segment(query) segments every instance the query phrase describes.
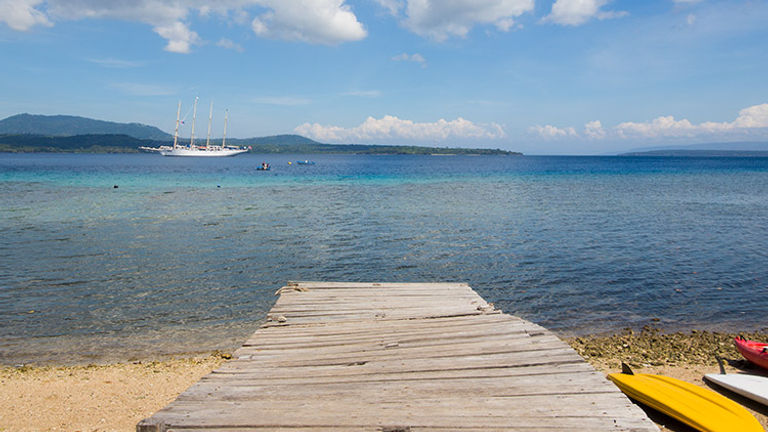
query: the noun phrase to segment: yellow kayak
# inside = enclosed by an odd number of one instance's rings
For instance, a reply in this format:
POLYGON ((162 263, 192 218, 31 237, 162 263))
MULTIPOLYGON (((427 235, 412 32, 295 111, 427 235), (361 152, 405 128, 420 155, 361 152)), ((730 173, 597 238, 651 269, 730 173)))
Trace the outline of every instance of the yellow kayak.
POLYGON ((622 373, 615 373, 607 375, 626 395, 637 401, 672 417, 698 430, 706 432, 731 432, 735 431, 746 432, 765 432, 755 417, 739 404, 713 391, 676 379, 659 375, 645 374, 633 374, 629 368, 624 365, 622 373))

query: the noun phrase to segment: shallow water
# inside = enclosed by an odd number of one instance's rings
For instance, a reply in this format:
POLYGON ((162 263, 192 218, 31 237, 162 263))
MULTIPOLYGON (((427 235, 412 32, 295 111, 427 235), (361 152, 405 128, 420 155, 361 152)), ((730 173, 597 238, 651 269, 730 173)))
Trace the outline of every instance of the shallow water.
POLYGON ((768 303, 768 257, 765 228, 768 217, 768 159, 583 157, 246 155, 222 159, 166 158, 156 155, 0 154, 0 359, 0 363, 95 361, 233 348, 262 322, 275 299, 274 291, 289 280, 412 281, 464 281, 505 311, 529 319, 565 335, 655 324, 667 328, 758 329, 764 326, 768 303), (314 166, 288 165, 288 161, 315 159, 314 166), (272 163, 271 172, 254 171, 264 159, 272 163))

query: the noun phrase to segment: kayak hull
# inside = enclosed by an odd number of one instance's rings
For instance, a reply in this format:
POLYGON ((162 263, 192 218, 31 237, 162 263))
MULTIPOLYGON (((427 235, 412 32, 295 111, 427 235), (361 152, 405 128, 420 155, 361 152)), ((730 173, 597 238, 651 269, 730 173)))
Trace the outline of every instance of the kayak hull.
POLYGON ((768 407, 768 377, 754 375, 740 374, 706 374, 705 379, 717 385, 727 389, 733 392, 762 404, 768 407))
POLYGON ((627 396, 639 402, 678 420, 700 431, 707 432, 729 432, 733 431, 750 432, 764 431, 758 421, 745 408, 733 401, 713 391, 676 379, 658 375, 642 374, 615 373, 607 375, 627 396))
POLYGON ((765 369, 768 369, 768 353, 762 351, 768 346, 768 343, 762 343, 754 341, 736 338, 734 339, 734 343, 738 351, 749 361, 765 369))

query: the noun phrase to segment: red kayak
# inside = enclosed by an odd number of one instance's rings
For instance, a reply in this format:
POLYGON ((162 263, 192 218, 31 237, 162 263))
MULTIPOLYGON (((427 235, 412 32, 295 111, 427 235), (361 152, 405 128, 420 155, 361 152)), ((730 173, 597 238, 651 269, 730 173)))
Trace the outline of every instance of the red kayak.
POLYGON ((734 341, 735 345, 738 350, 746 359, 755 364, 768 370, 768 343, 762 343, 744 339, 742 338, 735 338, 734 341))

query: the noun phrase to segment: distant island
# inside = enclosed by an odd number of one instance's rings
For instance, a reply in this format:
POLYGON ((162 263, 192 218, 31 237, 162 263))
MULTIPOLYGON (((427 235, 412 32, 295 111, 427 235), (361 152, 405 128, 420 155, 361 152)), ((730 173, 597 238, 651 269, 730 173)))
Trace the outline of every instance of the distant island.
POLYGON ((633 152, 623 153, 618 156, 635 156, 658 157, 768 157, 768 151, 738 150, 651 150, 653 151, 633 152))
MULTIPOLYGON (((72 116, 52 116, 20 114, 0 120, 0 152, 59 152, 82 153, 137 153, 140 146, 153 147, 172 144, 172 136, 155 127, 134 123, 117 123, 72 116)), ((492 149, 381 145, 343 144, 324 144, 299 135, 278 135, 274 136, 242 139, 227 139, 228 144, 251 147, 251 152, 256 153, 346 154, 390 154, 451 155, 519 155, 523 153, 492 149)))
POLYGON ((655 147, 635 148, 619 154, 619 156, 644 156, 667 157, 764 157, 768 156, 768 142, 754 141, 740 141, 736 142, 714 142, 685 145, 675 145, 655 147))

